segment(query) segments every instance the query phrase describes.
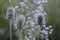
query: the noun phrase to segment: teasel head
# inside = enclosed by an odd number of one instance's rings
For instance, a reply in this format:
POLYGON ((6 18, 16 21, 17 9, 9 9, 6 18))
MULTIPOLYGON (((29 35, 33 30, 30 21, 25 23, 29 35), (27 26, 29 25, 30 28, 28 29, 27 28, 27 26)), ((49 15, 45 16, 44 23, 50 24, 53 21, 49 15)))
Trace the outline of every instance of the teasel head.
POLYGON ((13 18, 15 14, 15 9, 12 7, 8 7, 7 10, 6 15, 6 19, 13 19, 13 18))
POLYGON ((19 29, 23 29, 21 28, 24 26, 25 22, 25 16, 22 14, 18 16, 17 15, 16 20, 17 28, 19 29))
POLYGON ((36 18, 35 17, 36 23, 36 24, 41 25, 39 26, 44 25, 45 25, 45 17, 43 13, 39 13, 35 14, 36 18))

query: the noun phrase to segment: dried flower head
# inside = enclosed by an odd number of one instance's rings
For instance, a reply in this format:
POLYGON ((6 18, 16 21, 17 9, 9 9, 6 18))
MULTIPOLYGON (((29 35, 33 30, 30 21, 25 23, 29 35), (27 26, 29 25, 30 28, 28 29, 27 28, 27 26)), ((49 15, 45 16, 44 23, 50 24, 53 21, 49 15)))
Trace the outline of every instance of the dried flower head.
POLYGON ((16 21, 17 27, 21 29, 21 26, 22 28, 25 22, 25 16, 21 14, 22 15, 19 15, 16 19, 16 21))

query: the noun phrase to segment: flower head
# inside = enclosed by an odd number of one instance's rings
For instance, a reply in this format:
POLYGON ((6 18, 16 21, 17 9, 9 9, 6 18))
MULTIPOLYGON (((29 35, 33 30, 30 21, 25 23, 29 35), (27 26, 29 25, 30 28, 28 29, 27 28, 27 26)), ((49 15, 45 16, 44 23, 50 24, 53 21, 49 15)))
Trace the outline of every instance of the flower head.
POLYGON ((20 15, 16 18, 16 23, 18 28, 24 27, 23 26, 25 22, 25 16, 22 14, 20 15))

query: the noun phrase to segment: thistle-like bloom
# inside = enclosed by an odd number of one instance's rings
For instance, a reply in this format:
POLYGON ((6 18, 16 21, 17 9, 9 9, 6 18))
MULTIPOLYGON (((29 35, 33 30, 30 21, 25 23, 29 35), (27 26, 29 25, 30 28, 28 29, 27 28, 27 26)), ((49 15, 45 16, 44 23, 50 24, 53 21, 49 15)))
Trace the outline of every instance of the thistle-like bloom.
POLYGON ((9 7, 8 9, 7 7, 6 19, 14 19, 15 17, 15 9, 13 7, 9 7))
POLYGON ((45 17, 43 13, 39 13, 41 14, 37 13, 36 12, 35 17, 36 24, 41 25, 45 25, 45 17))
POLYGON ((25 22, 25 16, 21 14, 22 15, 19 15, 16 19, 17 28, 21 29, 23 26, 25 22))

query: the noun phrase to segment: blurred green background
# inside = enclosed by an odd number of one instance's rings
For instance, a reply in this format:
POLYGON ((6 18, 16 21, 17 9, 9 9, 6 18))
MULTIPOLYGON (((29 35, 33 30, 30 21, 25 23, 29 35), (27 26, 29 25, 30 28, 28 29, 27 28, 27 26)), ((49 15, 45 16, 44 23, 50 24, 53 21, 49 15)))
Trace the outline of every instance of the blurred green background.
MULTIPOLYGON (((60 0, 48 0, 48 2, 43 4, 44 9, 47 13, 47 18, 48 20, 46 24, 47 26, 52 25, 54 30, 50 38, 50 40, 60 40, 60 0)), ((7 8, 9 5, 8 0, 0 0, 0 28, 5 29, 8 25, 8 20, 7 20, 4 18, 6 13, 7 8)), ((12 0, 12 6, 16 6, 19 2, 21 0, 12 0)))
POLYGON ((49 26, 47 25, 52 25, 54 30, 52 35, 50 36, 52 36, 50 40, 60 40, 60 0, 48 0, 48 3, 44 3, 44 8, 47 13, 47 17, 48 21, 46 25, 49 26))

